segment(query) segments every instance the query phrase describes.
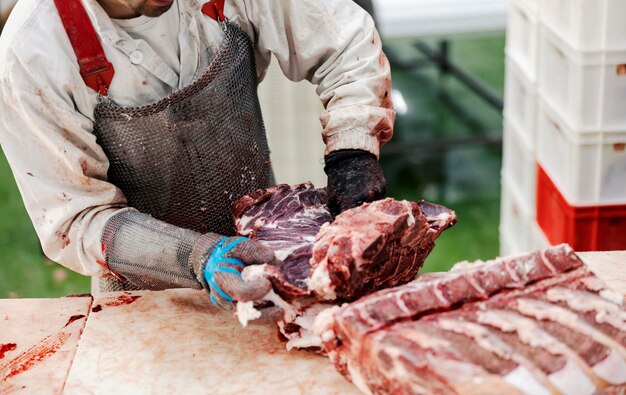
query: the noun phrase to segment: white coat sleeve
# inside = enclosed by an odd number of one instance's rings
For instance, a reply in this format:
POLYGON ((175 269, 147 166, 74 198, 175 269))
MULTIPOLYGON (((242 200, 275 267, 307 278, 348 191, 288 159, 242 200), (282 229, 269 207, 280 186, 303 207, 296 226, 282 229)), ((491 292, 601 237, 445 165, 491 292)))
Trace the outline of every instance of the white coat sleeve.
POLYGON ((323 128, 323 138, 326 145, 326 154, 339 149, 364 149, 378 156, 380 147, 392 137, 395 114, 391 100, 391 82, 389 62, 383 52, 380 39, 371 16, 350 0, 233 0, 235 17, 239 18, 242 6, 247 20, 235 20, 241 24, 251 23, 257 50, 263 58, 269 59, 271 54, 276 57, 284 74, 290 79, 295 81, 306 79, 317 86, 317 92, 325 108, 320 117, 323 128))
POLYGON ((73 82, 63 78, 69 71, 60 73, 56 86, 46 82, 46 67, 36 63, 29 68, 25 66, 33 60, 26 61, 8 53, 3 64, 6 68, 0 84, 0 142, 11 167, 26 208, 41 242, 44 253, 52 260, 82 274, 96 276, 105 276, 110 273, 104 266, 104 256, 100 240, 105 224, 112 215, 127 205, 122 191, 106 181, 108 161, 91 132, 93 121, 76 110, 70 91, 73 82))

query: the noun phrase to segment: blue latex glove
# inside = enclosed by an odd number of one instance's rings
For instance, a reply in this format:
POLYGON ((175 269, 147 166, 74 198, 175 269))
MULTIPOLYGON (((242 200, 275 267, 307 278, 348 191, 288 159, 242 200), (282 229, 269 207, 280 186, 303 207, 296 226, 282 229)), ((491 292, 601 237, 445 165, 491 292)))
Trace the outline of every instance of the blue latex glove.
POLYGON ((217 304, 215 297, 216 294, 227 302, 233 302, 232 297, 222 290, 217 283, 214 275, 219 272, 224 273, 230 273, 241 279, 241 275, 240 270, 246 265, 241 259, 226 257, 226 254, 239 244, 249 239, 242 237, 235 240, 226 245, 227 237, 222 237, 207 260, 204 270, 204 277, 210 289, 211 293, 210 297, 213 304, 217 304))
POLYGON ((227 237, 208 232, 195 243, 191 256, 192 267, 198 279, 205 289, 209 291, 212 303, 225 308, 229 307, 233 301, 255 301, 260 299, 268 293, 272 287, 269 279, 261 278, 250 281, 244 281, 241 276, 241 272, 246 265, 267 264, 281 265, 281 263, 275 256, 273 252, 258 242, 242 237, 227 237))

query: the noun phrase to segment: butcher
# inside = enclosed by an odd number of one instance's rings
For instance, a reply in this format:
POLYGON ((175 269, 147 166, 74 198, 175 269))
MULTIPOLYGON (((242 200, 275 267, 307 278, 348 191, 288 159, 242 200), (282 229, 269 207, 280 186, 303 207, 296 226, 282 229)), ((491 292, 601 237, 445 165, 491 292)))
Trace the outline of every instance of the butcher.
POLYGON ((333 214, 385 196, 386 184, 378 159, 380 147, 391 138, 395 114, 390 99, 390 68, 371 17, 350 0, 214 0, 206 4, 195 0, 19 0, 0 37, 0 141, 46 256, 76 272, 99 279, 99 291, 141 289, 194 288, 207 290, 213 303, 225 308, 235 301, 257 300, 270 290, 269 280, 242 281, 240 272, 243 266, 278 262, 273 252, 256 242, 235 235, 229 207, 236 198, 274 183, 267 142, 256 90, 274 56, 285 76, 294 81, 306 79, 315 85, 324 110, 320 115, 330 207, 333 214))

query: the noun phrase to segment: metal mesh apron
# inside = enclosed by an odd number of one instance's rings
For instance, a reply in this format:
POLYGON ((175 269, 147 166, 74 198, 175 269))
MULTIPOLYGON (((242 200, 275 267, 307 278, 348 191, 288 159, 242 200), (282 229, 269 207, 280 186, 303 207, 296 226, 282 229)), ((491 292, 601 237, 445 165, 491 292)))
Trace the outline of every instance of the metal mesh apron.
MULTIPOLYGON (((125 193, 129 206, 173 225, 203 233, 214 232, 232 236, 235 231, 230 209, 230 203, 249 192, 270 186, 273 180, 268 147, 257 94, 257 78, 252 43, 246 33, 235 24, 224 22, 225 35, 223 43, 203 75, 191 84, 152 104, 136 107, 121 107, 108 97, 102 98, 96 107, 94 133, 110 162, 108 179, 125 193)), ((110 284, 107 288, 121 286, 110 284)))

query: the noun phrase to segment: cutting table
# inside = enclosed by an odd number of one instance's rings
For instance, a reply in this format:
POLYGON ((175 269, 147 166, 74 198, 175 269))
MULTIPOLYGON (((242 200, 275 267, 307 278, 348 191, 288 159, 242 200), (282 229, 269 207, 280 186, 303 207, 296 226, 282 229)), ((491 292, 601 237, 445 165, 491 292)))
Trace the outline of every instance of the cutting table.
MULTIPOLYGON (((340 376, 326 358, 304 351, 286 351, 274 327, 266 326, 241 327, 231 314, 213 308, 205 291, 181 290, 147 291, 108 294, 95 299, 88 295, 51 299, 0 299, 0 393, 93 394, 127 393, 138 394, 148 393, 229 394, 358 394, 357 390, 340 376)), ((595 273, 613 288, 626 294, 626 252, 579 253, 595 273)))

